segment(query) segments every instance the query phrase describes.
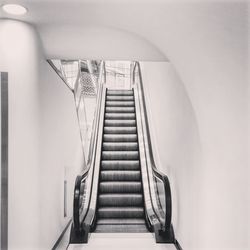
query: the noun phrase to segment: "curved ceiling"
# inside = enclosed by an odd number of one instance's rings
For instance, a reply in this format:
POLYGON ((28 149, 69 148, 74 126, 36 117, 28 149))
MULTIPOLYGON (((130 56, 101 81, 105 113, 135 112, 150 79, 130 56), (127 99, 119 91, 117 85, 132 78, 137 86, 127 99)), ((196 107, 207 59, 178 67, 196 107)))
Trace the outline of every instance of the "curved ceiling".
MULTIPOLYGON (((195 54, 195 46, 202 47, 201 43, 208 39, 211 32, 221 36, 233 29, 237 28, 240 33, 242 28, 237 16, 244 6, 242 5, 243 1, 238 2, 232 1, 218 1, 206 0, 202 1, 184 0, 115 0, 73 0, 69 1, 65 0, 42 0, 38 1, 26 0, 13 0, 22 4, 30 10, 27 15, 22 17, 18 17, 19 20, 25 21, 35 25, 41 36, 47 57, 76 58, 97 58, 123 60, 139 60, 164 61, 167 57, 175 61, 175 54, 185 53, 186 54, 195 54)), ((8 17, 1 9, 0 11, 0 18, 8 17)), ((6 0, 2 2, 14 2, 6 0)))
POLYGON ((40 27, 39 30, 43 43, 44 49, 48 58, 52 58, 73 59, 77 58, 86 59, 131 60, 158 61, 166 61, 167 59, 163 53, 154 45, 144 38, 137 34, 114 27, 106 27, 101 25, 97 26, 91 25, 73 26, 69 25, 59 26, 54 25, 50 26, 45 25, 40 27))

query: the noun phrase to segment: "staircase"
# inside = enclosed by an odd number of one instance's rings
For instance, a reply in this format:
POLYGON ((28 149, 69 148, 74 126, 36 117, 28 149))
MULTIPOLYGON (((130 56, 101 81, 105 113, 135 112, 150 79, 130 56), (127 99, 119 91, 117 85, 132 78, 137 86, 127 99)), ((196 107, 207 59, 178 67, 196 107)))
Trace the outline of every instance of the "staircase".
POLYGON ((139 156, 135 110, 133 90, 107 90, 105 111, 105 115, 103 135, 101 163, 101 167, 99 183, 97 218, 97 224, 95 232, 148 232, 145 221, 144 205, 139 156))

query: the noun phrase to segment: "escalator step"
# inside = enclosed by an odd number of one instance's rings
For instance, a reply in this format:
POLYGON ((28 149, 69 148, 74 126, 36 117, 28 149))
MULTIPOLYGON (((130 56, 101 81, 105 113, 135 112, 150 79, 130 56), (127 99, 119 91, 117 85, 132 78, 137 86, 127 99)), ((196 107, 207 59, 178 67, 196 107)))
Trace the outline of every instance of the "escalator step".
POLYGON ((102 170, 139 170, 140 168, 140 164, 138 159, 138 161, 134 160, 128 161, 122 160, 124 161, 112 160, 111 161, 105 160, 104 162, 104 159, 101 163, 101 166, 102 170))
POLYGON ((131 90, 107 90, 107 96, 118 96, 116 95, 121 96, 133 96, 133 91, 131 90))
POLYGON ((137 133, 136 127, 104 127, 104 134, 136 134, 136 131, 137 133))
POLYGON ((137 151, 102 151, 102 159, 105 160, 138 160, 139 158, 139 152, 137 151))
POLYGON ((145 221, 144 219, 140 219, 136 218, 138 219, 128 218, 115 218, 111 219, 100 219, 97 221, 97 225, 122 225, 120 224, 125 225, 145 225, 145 221))
POLYGON ((133 107, 106 107, 105 110, 106 113, 133 113, 135 112, 135 108, 133 107))
POLYGON ((134 107, 135 105, 134 101, 106 101, 106 107, 134 107))
POLYGON ((136 120, 115 120, 105 119, 104 124, 104 126, 113 127, 131 127, 136 126, 136 120))
POLYGON ((131 171, 112 170, 107 171, 105 170, 100 172, 100 180, 103 181, 140 181, 141 179, 141 175, 140 171, 133 170, 131 171))
POLYGON ((103 137, 103 141, 106 142, 137 142, 137 134, 104 134, 103 137))
POLYGON ((142 187, 141 182, 134 182, 116 181, 112 181, 110 182, 100 182, 100 193, 138 193, 142 192, 142 187))
POLYGON ((98 218, 110 218, 108 219, 117 218, 144 218, 144 211, 143 207, 100 207, 98 210, 98 218))
POLYGON ((145 222, 143 226, 143 224, 137 225, 130 224, 120 225, 97 225, 97 226, 95 230, 96 233, 144 233, 148 232, 147 228, 145 224, 145 222))
POLYGON ((98 198, 99 205, 102 206, 143 206, 143 198, 142 194, 133 194, 135 193, 130 194, 118 193, 114 194, 110 193, 108 194, 100 194, 98 198))
POLYGON ((109 101, 132 101, 134 100, 134 96, 114 95, 107 95, 106 100, 109 101))
POLYGON ((135 117, 135 113, 105 113, 105 119, 120 120, 135 120, 136 116, 135 117))
POLYGON ((104 151, 127 151, 138 150, 138 143, 136 142, 104 142, 102 146, 104 151))

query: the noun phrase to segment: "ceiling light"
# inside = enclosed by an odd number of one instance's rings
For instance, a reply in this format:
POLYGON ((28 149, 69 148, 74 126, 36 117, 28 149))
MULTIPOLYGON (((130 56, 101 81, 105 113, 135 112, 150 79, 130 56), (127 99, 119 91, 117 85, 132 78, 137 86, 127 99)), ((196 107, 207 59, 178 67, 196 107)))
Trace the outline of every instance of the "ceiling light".
POLYGON ((23 14, 27 13, 27 9, 24 7, 20 5, 16 4, 6 4, 2 6, 2 8, 6 13, 14 15, 25 15, 23 14))

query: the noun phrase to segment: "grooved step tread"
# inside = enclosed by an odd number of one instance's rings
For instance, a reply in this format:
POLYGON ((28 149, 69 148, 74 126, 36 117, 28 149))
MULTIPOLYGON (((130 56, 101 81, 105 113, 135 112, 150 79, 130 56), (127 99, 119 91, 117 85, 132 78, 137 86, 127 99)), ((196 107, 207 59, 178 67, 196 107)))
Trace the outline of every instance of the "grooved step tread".
POLYGON ((102 146, 104 151, 134 151, 138 150, 138 143, 136 142, 104 142, 102 146))
POLYGON ((106 107, 105 110, 106 113, 133 113, 135 112, 135 108, 133 107, 106 107))
POLYGON ((143 207, 100 207, 97 212, 98 214, 98 218, 110 218, 108 219, 115 218, 144 218, 144 211, 143 207))
POLYGON ((107 96, 115 96, 113 95, 118 96, 133 96, 133 91, 131 90, 107 90, 107 96))
POLYGON ((133 194, 135 193, 129 194, 120 193, 112 194, 114 193, 110 193, 108 194, 100 194, 98 198, 99 206, 143 206, 143 199, 142 194, 133 194))
POLYGON ((113 127, 131 127, 136 126, 136 120, 119 120, 105 119, 104 124, 104 126, 113 127))
POLYGON ((138 170, 140 169, 140 165, 139 160, 106 160, 102 160, 101 165, 102 170, 138 170))
POLYGON ((108 182, 108 181, 106 182, 100 182, 100 193, 128 193, 126 194, 135 193, 141 193, 142 191, 142 186, 141 182, 137 181, 138 182, 126 181, 112 181, 108 182))
POLYGON ((102 159, 105 160, 138 160, 139 158, 139 152, 137 151, 102 151, 102 159))
POLYGON ((116 120, 135 120, 136 116, 135 117, 135 113, 105 113, 105 119, 116 120))
POLYGON ((106 100, 109 101, 132 101, 134 100, 134 96, 118 95, 107 95, 106 100))
POLYGON ((137 130, 136 127, 109 127, 105 126, 104 129, 104 134, 136 134, 137 130))
POLYGON ((135 170, 131 171, 127 171, 113 170, 106 171, 106 170, 100 172, 100 180, 103 181, 140 181, 141 179, 141 175, 140 171, 135 170))
POLYGON ((100 219, 97 221, 97 225, 109 225, 109 224, 114 225, 121 224, 126 225, 130 224, 128 225, 145 225, 145 220, 143 219, 124 218, 114 218, 112 219, 100 219))
POLYGON ((106 101, 106 107, 134 107, 135 105, 134 101, 106 101))
POLYGON ((95 232, 98 233, 144 233, 148 232, 146 225, 133 225, 133 224, 128 225, 124 224, 126 225, 97 225, 95 232))
POLYGON ((104 134, 103 137, 103 141, 106 142, 137 142, 137 134, 104 134))

